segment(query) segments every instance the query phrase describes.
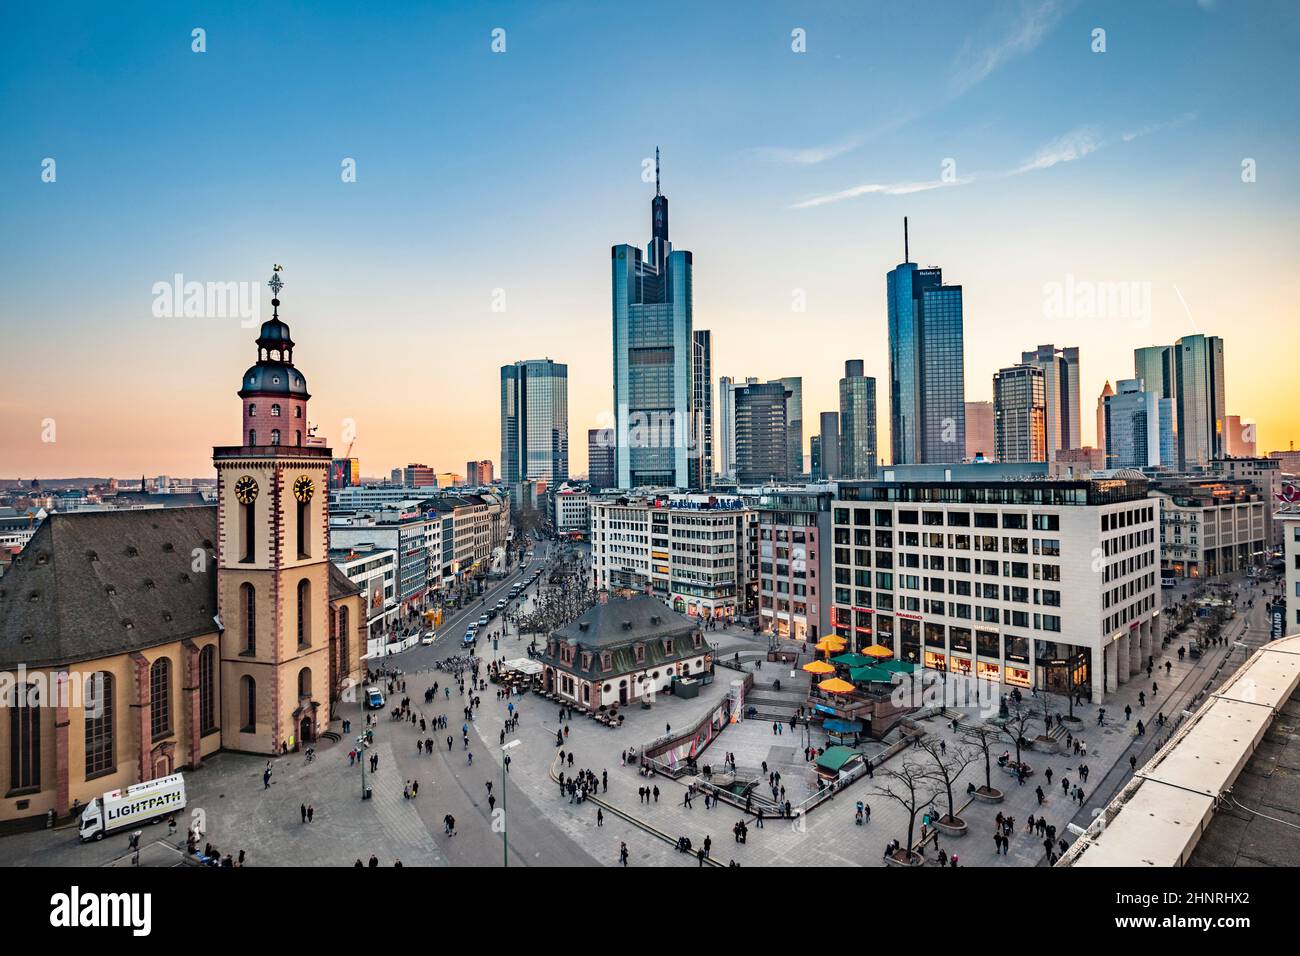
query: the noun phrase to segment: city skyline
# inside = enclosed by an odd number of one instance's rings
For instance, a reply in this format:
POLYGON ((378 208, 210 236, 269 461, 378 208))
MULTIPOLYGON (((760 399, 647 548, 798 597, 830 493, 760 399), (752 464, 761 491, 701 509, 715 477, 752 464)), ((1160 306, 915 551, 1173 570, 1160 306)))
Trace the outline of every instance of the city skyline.
MULTIPOLYGON (((920 266, 939 261, 964 291, 966 402, 990 399, 992 373, 1044 341, 1079 347, 1083 396, 1131 375, 1133 350, 1202 333, 1225 338, 1226 412, 1256 421, 1259 452, 1288 448, 1300 421, 1276 391, 1287 378, 1286 350, 1271 347, 1296 320, 1291 280, 1242 284, 1232 278, 1245 271, 1285 277, 1298 245, 1282 211, 1295 197, 1293 124, 1257 121, 1296 110, 1269 76, 1297 31, 1282 7, 1181 6, 1160 16, 1117 6, 1032 2, 977 11, 936 3, 910 15, 945 14, 961 26, 941 49, 873 50, 867 64, 862 40, 910 16, 895 10, 854 11, 824 19, 762 5, 733 36, 717 12, 681 27, 682 48, 666 54, 616 42, 585 48, 580 14, 505 9, 508 53, 490 55, 491 21, 463 11, 423 15, 421 25, 448 42, 447 65, 481 82, 481 92, 424 109, 447 123, 435 140, 395 125, 442 66, 376 58, 323 118, 311 102, 320 92, 287 76, 320 72, 310 61, 344 37, 337 7, 278 15, 277 25, 309 37, 283 54, 257 28, 258 12, 203 16, 210 46, 202 58, 189 50, 189 14, 115 22, 93 13, 75 23, 73 44, 60 39, 70 20, 19 21, 4 111, 12 145, 0 166, 11 196, 0 218, 13 243, 2 267, 14 345, 0 422, 0 477, 207 475, 210 444, 235 440, 221 394, 224 369, 238 362, 248 330, 237 318, 156 317, 158 282, 250 282, 268 316, 267 263, 285 262, 284 316, 320 349, 314 368, 319 433, 340 451, 350 422, 363 475, 380 476, 412 460, 443 470, 496 455, 496 368, 522 354, 548 354, 572 367, 571 430, 610 424, 609 285, 603 250, 644 232, 645 160, 663 146, 663 193, 674 197, 676 237, 700 259, 693 324, 713 331, 713 377, 803 378, 804 418, 836 409, 843 360, 863 355, 867 375, 888 382, 885 275, 901 258, 900 219, 908 214, 920 266), (627 70, 666 56, 666 92, 724 95, 737 120, 714 132, 704 117, 664 114, 657 125, 617 121, 595 145, 549 108, 544 123, 502 98, 519 74, 576 52, 627 70), (118 71, 87 96, 84 76, 146 46, 176 47, 154 71, 118 71), (721 63, 754 60, 744 93, 691 58, 705 49, 721 63), (1087 297, 1130 292, 1127 315, 1085 315, 1087 297), (1052 110, 1016 108, 1038 83, 1061 97, 1052 110), (178 138, 150 117, 205 116, 178 138), (1093 54, 1088 37, 1101 23, 1111 49, 1093 54), (191 167, 183 174, 157 147, 165 140, 191 167), (180 206, 205 227, 187 230, 173 217, 180 206), (807 30, 807 53, 790 50, 794 28, 807 30), (1243 160, 1258 161, 1258 182, 1242 182, 1243 160), (44 157, 57 160, 57 180, 41 182, 44 157), (1150 92, 1139 108, 1126 93, 1138 81, 1150 92), (340 181, 340 162, 355 161, 356 183, 340 181), (886 107, 906 86, 916 88, 904 108, 886 107), (75 71, 82 34, 98 38, 75 71), (372 116, 368 105, 381 88, 393 96, 372 116), (84 203, 91 188, 103 198, 92 217, 84 203)), ((579 72, 557 68, 553 87, 536 95, 574 100, 573 114, 606 109, 614 94, 579 88, 579 72)), ((363 16, 360 28, 381 39, 393 25, 363 16)), ((614 37, 624 12, 610 11, 598 28, 614 37)), ((585 447, 575 442, 571 472, 586 472, 585 447)), ((881 400, 879 448, 891 445, 881 400)))

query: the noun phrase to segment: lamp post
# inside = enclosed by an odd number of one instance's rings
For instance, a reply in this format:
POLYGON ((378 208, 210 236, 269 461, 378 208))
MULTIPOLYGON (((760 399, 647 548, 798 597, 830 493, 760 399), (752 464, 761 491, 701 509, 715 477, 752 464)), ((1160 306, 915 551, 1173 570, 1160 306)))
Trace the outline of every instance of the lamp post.
POLYGON ((503 744, 501 748, 502 752, 502 786, 501 793, 503 818, 503 867, 508 867, 508 823, 507 802, 506 763, 509 758, 508 751, 521 743, 520 739, 514 739, 503 744))

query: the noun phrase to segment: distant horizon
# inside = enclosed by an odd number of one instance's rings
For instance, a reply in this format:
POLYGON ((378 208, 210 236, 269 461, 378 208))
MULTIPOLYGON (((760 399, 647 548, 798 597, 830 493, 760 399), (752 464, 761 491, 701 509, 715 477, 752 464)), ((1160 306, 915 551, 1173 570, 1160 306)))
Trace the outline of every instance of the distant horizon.
POLYGON ((964 292, 966 401, 989 401, 993 373, 1041 344, 1080 348, 1082 442, 1096 446, 1092 410, 1103 384, 1133 377, 1133 350, 1201 332, 1225 339, 1226 413, 1256 424, 1258 454, 1288 450, 1300 436, 1292 342, 1300 322, 1300 240, 1289 212, 1300 198, 1300 108, 1294 100, 1300 15, 1290 2, 1137 4, 1026 0, 975 6, 948 0, 798 11, 763 1, 734 13, 664 2, 649 34, 639 7, 500 5, 489 14, 470 8, 362 9, 328 0, 299 10, 255 2, 235 10, 15 10, 5 38, 0 225, 8 357, 0 403, 0 469, 17 481, 59 475, 207 475, 212 447, 239 440, 239 376, 255 359, 256 321, 186 314, 172 289, 187 282, 240 285, 234 303, 267 318, 272 264, 284 264, 281 313, 296 339, 295 360, 313 394, 308 417, 340 458, 351 430, 362 469, 379 477, 414 460, 457 472, 470 460, 500 461, 499 367, 539 355, 569 365, 570 471, 587 472, 587 430, 605 424, 612 401, 609 248, 648 242, 654 182, 645 165, 659 146, 674 247, 694 253, 694 328, 713 331, 713 377, 803 378, 805 461, 821 411, 835 411, 844 360, 860 358, 878 385, 878 450, 890 449, 885 277, 903 255, 902 217, 910 218, 910 260, 939 266, 964 292), (206 30, 205 52, 191 50, 194 27, 206 30), (495 28, 509 37, 505 53, 491 51, 495 28))

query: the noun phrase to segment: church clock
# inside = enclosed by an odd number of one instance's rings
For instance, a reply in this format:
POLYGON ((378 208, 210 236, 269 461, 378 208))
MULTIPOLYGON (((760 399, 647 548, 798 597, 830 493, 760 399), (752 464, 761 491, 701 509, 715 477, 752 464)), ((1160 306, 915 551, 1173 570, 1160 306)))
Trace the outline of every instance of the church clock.
POLYGON ((248 505, 252 504, 257 498, 259 490, 256 480, 251 476, 246 475, 240 478, 235 485, 235 493, 238 500, 241 504, 248 505))
POLYGON ((293 492, 297 501, 304 504, 310 502, 314 491, 314 484, 310 477, 303 475, 296 479, 293 486, 293 492))

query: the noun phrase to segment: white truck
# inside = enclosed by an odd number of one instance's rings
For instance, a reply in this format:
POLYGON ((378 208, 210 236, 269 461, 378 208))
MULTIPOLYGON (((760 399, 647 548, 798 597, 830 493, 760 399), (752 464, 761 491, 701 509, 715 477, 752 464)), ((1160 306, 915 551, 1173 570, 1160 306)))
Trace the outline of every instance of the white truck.
POLYGON ((183 809, 186 805, 186 795, 183 774, 179 773, 134 785, 127 788, 110 791, 92 801, 82 813, 79 833, 81 841, 100 840, 108 832, 122 828, 159 820, 183 809))

